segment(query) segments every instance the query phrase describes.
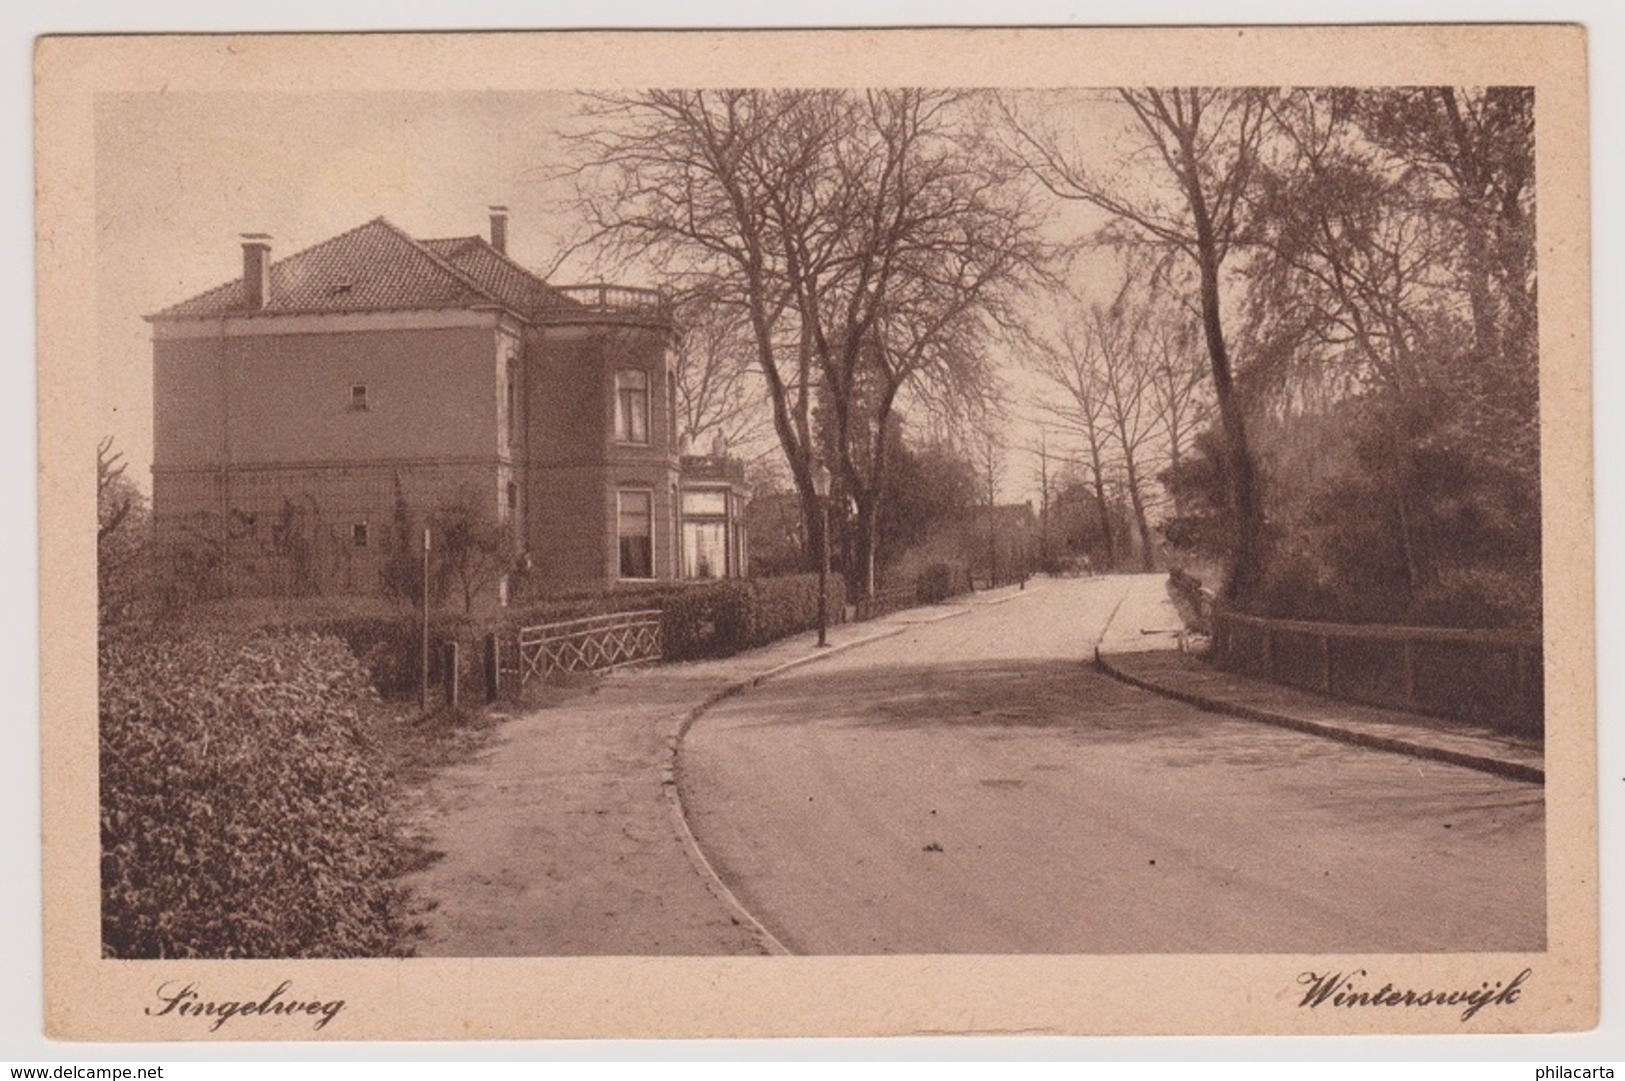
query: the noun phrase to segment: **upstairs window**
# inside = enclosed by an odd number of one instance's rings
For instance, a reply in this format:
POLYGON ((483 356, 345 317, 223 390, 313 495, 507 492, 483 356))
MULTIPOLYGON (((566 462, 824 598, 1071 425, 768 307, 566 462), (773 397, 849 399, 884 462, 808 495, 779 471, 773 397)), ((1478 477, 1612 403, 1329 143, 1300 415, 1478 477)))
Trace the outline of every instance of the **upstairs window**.
POLYGON ((350 389, 350 403, 349 407, 351 411, 367 411, 369 407, 367 388, 366 384, 353 384, 350 389))
POLYGON ((622 369, 616 377, 615 418, 616 440, 622 443, 649 444, 649 378, 646 372, 633 369, 622 369))
POLYGON ((359 549, 367 548, 369 543, 369 534, 367 522, 359 522, 352 525, 352 546, 359 549))
POLYGON ((620 491, 618 500, 619 576, 624 579, 649 579, 654 577, 652 562, 652 491, 620 491))

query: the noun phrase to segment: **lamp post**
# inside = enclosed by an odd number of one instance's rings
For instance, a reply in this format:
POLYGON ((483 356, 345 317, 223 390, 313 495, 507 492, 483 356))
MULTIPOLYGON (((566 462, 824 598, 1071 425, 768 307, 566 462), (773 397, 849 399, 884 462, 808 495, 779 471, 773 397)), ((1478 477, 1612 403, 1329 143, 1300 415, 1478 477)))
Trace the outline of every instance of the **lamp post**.
POLYGON ((828 581, 830 565, 829 516, 828 505, 831 482, 831 474, 822 461, 814 462, 812 470, 812 484, 819 502, 821 521, 818 616, 818 647, 827 647, 828 597, 828 581))

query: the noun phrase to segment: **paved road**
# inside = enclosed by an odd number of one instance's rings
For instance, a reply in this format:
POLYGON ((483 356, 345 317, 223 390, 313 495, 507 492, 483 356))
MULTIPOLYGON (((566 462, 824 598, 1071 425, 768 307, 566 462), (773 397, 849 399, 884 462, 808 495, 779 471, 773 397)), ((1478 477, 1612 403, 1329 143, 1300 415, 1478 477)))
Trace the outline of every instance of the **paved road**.
POLYGON ((1082 664, 1114 612, 1112 639, 1160 644, 1161 576, 1043 582, 1006 604, 982 606, 786 674, 709 712, 688 732, 679 757, 681 791, 692 829, 719 874, 751 912, 792 951, 804 954, 1122 952, 1394 952, 1544 949, 1544 806, 1540 787, 1201 712, 1109 680, 1082 664))

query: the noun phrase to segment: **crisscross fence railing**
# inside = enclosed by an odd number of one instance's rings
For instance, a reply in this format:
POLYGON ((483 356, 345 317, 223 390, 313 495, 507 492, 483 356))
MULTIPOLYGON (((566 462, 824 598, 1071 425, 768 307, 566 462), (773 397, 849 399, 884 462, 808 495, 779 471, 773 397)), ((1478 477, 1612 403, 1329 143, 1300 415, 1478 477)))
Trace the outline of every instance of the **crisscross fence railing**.
POLYGON ((658 608, 582 618, 522 628, 518 635, 518 656, 521 687, 533 679, 545 680, 551 673, 604 671, 660 660, 663 654, 662 613, 658 608))

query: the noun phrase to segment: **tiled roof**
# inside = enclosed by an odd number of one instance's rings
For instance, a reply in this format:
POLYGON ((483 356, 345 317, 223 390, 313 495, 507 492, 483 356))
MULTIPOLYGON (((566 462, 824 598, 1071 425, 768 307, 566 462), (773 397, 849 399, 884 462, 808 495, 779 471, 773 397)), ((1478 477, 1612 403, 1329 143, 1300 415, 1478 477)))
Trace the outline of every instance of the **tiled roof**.
MULTIPOLYGON (((498 304, 526 312, 514 303, 526 288, 547 290, 544 284, 485 246, 495 260, 513 268, 498 272, 487 258, 471 252, 457 254, 460 267, 434 249, 448 242, 420 243, 381 217, 272 264, 269 297, 263 313, 324 313, 457 308, 498 304), (517 275, 532 279, 536 287, 523 286, 517 275)), ((154 318, 218 317, 249 312, 240 278, 159 312, 154 318)))
POLYGON ((505 306, 521 314, 528 314, 540 310, 579 306, 576 302, 551 287, 542 279, 495 249, 481 236, 420 240, 423 246, 478 283, 480 287, 494 296, 505 306))

